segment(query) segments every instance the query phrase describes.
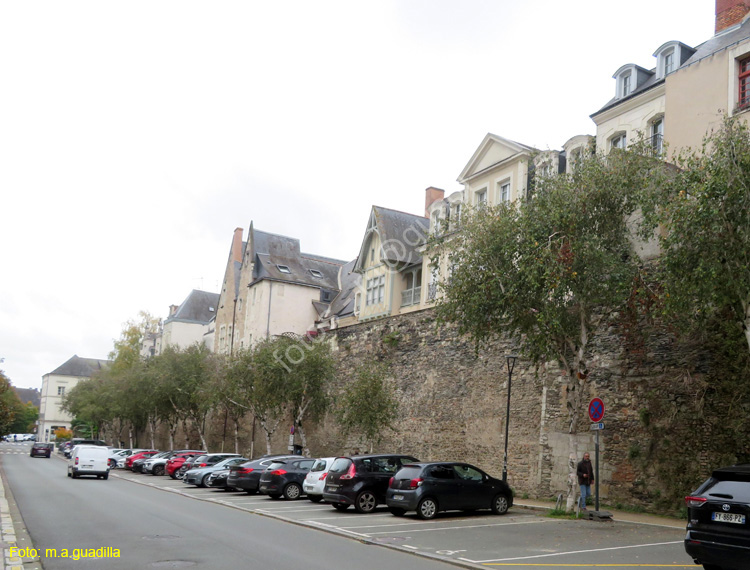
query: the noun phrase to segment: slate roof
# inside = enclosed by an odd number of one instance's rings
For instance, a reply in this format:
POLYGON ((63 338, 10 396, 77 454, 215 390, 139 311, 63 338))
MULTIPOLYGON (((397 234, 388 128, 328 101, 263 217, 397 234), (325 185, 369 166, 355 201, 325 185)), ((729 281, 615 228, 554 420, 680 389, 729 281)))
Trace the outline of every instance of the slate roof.
MULTIPOLYGON (((683 62, 675 71, 685 68, 728 48, 740 42, 750 38, 750 18, 747 18, 738 26, 725 30, 694 48, 681 44, 694 53, 683 62)), ((629 95, 623 98, 613 98, 600 109, 591 115, 592 118, 610 108, 639 95, 663 83, 665 78, 657 79, 655 67, 647 72, 652 73, 651 77, 640 85, 629 95)))
POLYGON ((338 286, 340 290, 339 294, 333 300, 328 311, 325 315, 326 317, 335 316, 342 318, 353 314, 354 310, 355 294, 361 286, 362 278, 361 274, 354 272, 354 270, 357 258, 340 267, 338 286))
MULTIPOLYGON (((359 259, 366 260, 362 249, 366 246, 370 232, 376 229, 380 236, 381 244, 381 257, 391 263, 410 265, 421 263, 422 257, 418 250, 426 241, 429 231, 429 218, 373 205, 367 233, 361 247, 359 259)), ((360 264, 356 262, 355 270, 361 269, 360 264)))
POLYGON ((175 314, 166 319, 165 323, 176 321, 206 324, 212 320, 215 316, 219 301, 220 294, 197 290, 193 290, 179 306, 175 314))
POLYGON ((95 373, 110 365, 111 361, 107 360, 82 358, 75 355, 67 361, 49 374, 64 376, 90 377, 95 373))
POLYGON ((264 279, 269 279, 319 288, 338 291, 338 270, 345 263, 344 261, 313 254, 301 253, 300 248, 300 243, 298 239, 260 231, 251 227, 251 234, 248 241, 255 264, 252 277, 251 284, 264 279), (279 266, 288 268, 288 272, 283 271, 279 266))

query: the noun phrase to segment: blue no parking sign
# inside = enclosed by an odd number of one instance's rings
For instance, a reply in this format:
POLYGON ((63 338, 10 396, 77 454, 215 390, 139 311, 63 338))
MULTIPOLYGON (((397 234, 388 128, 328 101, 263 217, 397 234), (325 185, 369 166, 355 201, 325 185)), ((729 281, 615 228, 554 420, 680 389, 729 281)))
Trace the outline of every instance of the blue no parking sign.
POLYGON ((588 410, 589 416, 592 422, 600 422, 603 418, 605 409, 603 401, 599 398, 593 398, 589 404, 588 410))

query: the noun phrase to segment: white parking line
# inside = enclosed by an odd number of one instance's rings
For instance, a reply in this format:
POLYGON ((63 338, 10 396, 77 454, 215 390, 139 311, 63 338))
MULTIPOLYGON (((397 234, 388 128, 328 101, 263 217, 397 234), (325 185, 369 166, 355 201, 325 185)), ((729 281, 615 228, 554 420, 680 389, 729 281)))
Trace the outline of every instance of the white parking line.
POLYGON ((427 532, 431 532, 449 530, 457 530, 475 528, 495 527, 506 526, 532 524, 538 524, 548 522, 553 522, 555 521, 536 520, 534 521, 514 522, 508 523, 503 523, 480 525, 472 525, 452 527, 431 528, 406 530, 400 531, 367 533, 368 536, 376 535, 404 533, 427 532))
MULTIPOLYGON (((390 527, 405 526, 420 525, 439 524, 449 522, 445 519, 440 519, 438 520, 431 520, 427 521, 417 520, 407 520, 403 522, 395 522, 391 524, 387 524, 377 525, 378 524, 360 526, 344 527, 345 528, 378 528, 382 527, 385 528, 390 527)), ((459 522, 469 522, 476 521, 476 519, 471 519, 467 520, 459 520, 459 522)), ((468 528, 476 525, 467 525, 468 528)), ((500 523, 506 525, 511 523, 500 523)), ((461 529, 466 527, 457 527, 461 529)), ((396 520, 404 520, 402 519, 393 519, 396 520)), ((484 526, 483 524, 478 526, 484 526)), ((495 526, 494 524, 489 526, 495 526)))
MULTIPOLYGON (((359 516, 354 514, 348 515, 328 517, 324 519, 309 519, 309 522, 314 522, 318 520, 331 520, 344 519, 351 520, 359 516)), ((384 513, 382 514, 371 514, 367 515, 367 519, 373 519, 379 517, 385 518, 386 517, 392 519, 394 516, 389 513, 384 513)), ((330 510, 331 513, 337 512, 334 510, 330 510)))
POLYGON ((681 540, 679 541, 672 541, 666 542, 624 546, 585 550, 572 551, 519 557, 478 561, 466 559, 461 559, 474 563, 492 565, 492 563, 543 558, 570 555, 609 551, 657 546, 662 546, 676 544, 682 544, 685 542, 681 540))
POLYGON ((307 512, 316 510, 320 511, 321 510, 326 510, 322 508, 313 509, 315 508, 302 508, 291 506, 290 507, 264 508, 258 509, 259 511, 272 513, 273 512, 278 512, 282 511, 287 512, 307 512))

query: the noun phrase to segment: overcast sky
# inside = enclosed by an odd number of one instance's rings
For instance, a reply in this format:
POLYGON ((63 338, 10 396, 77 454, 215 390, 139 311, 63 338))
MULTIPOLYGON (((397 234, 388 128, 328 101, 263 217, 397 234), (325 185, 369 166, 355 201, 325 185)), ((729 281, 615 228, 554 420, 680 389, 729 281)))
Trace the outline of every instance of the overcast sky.
POLYGON ((453 0, 312 1, 96 2, 1 2, 0 7, 0 205, 0 367, 18 387, 41 387, 42 377, 73 356, 106 358, 126 322, 143 310, 162 318, 194 288, 219 292, 234 228, 249 226, 299 238, 303 251, 348 260, 356 257, 372 204, 423 214, 425 187, 460 190, 456 178, 488 131, 542 149, 559 149, 572 135, 596 133, 590 116, 614 95, 613 73, 626 62, 653 69, 655 49, 671 39, 695 46, 713 35, 715 5, 712 0, 559 1, 453 0))

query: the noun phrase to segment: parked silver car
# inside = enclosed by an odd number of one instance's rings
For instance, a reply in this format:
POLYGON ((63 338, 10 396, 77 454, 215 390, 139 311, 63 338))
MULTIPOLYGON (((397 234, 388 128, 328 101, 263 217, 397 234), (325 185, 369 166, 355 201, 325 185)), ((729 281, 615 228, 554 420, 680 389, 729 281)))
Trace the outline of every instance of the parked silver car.
POLYGON ((228 468, 232 465, 235 465, 247 462, 247 458, 241 457, 236 454, 210 454, 200 463, 204 466, 191 469, 186 472, 183 478, 183 483, 195 485, 199 487, 206 487, 207 481, 210 474, 215 471, 228 468))

